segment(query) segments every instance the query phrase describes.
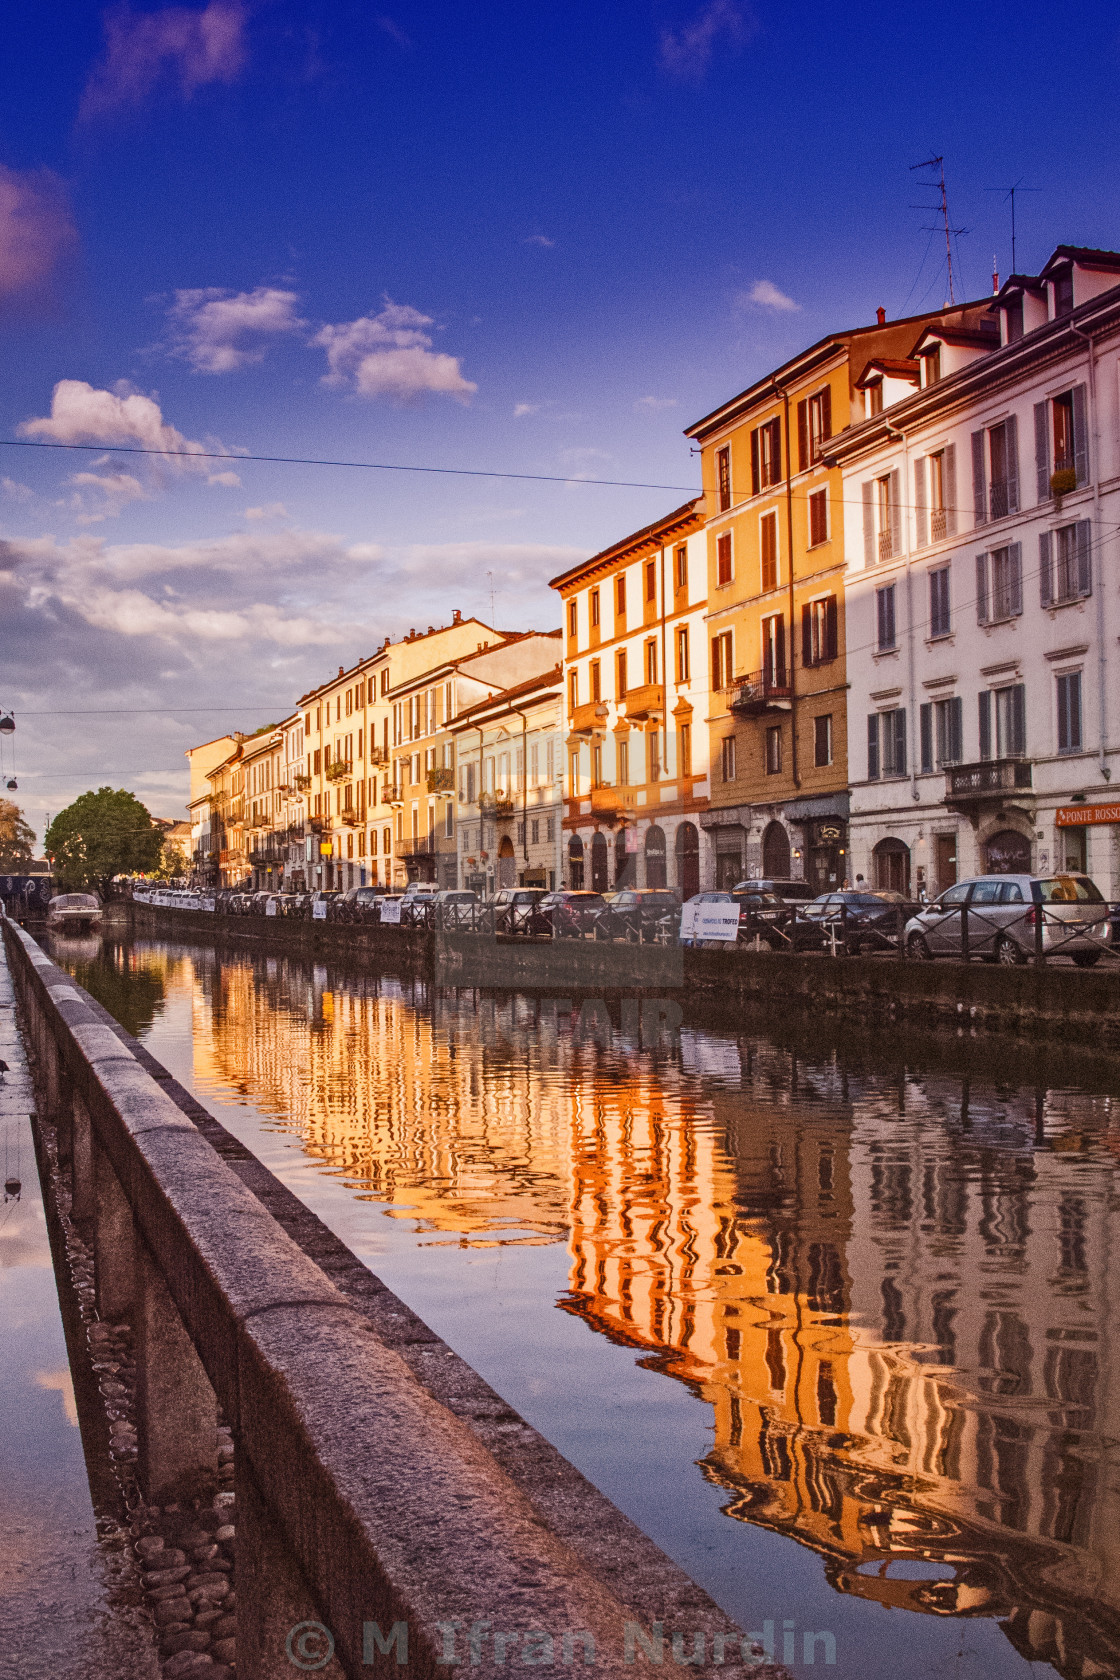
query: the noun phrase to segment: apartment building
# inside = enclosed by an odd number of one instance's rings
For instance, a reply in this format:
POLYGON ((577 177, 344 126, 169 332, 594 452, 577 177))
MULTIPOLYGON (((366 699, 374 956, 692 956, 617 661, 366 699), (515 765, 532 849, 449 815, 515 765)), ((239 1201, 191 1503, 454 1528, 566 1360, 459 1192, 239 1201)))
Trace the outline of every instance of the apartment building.
POLYGON ((557 661, 559 632, 494 633, 467 655, 450 657, 399 682, 389 690, 392 748, 391 789, 395 834, 394 880, 399 886, 412 879, 436 882, 447 888, 459 885, 459 862, 456 835, 456 748, 459 737, 458 718, 473 707, 554 669, 557 661))
POLYGON ((228 734, 186 750, 189 766, 189 789, 187 807, 191 830, 191 851, 190 864, 192 875, 200 885, 215 886, 218 881, 218 859, 211 819, 211 795, 213 790, 208 774, 214 767, 228 758, 242 738, 239 734, 228 734))
POLYGON ((449 661, 506 641, 506 635, 455 610, 450 626, 413 629, 396 644, 387 637, 377 651, 301 697, 306 785, 298 784, 305 803, 307 888, 343 889, 362 884, 387 884, 407 878, 402 850, 411 839, 397 818, 400 809, 392 779, 393 749, 401 744, 394 735, 396 694, 449 661))
POLYGON ((690 427, 685 434, 700 447, 704 495, 696 510, 703 523, 707 586, 707 633, 710 668, 709 754, 712 770, 710 805, 702 820, 714 857, 713 884, 725 889, 746 876, 807 878, 819 892, 840 886, 848 875, 848 788, 844 578, 845 504, 841 471, 825 457, 831 437, 919 377, 911 352, 920 329, 936 321, 967 333, 980 311, 972 305, 887 324, 882 309, 875 325, 830 334, 690 427))
POLYGON ((705 639, 708 574, 700 503, 693 500, 551 580, 563 603, 567 786, 563 880, 568 887, 673 886, 689 897, 711 876, 701 852, 701 815, 708 805, 708 668, 705 639))
MULTIPOLYGON (((553 888, 563 879, 563 665, 558 659, 550 669, 463 708, 453 725, 454 757, 458 767, 458 884, 482 894, 517 885, 553 888)), ((559 631, 547 638, 554 658, 559 651, 559 631)))
POLYGON ((236 734, 232 750, 204 774, 210 790, 206 798, 209 814, 210 860, 205 884, 217 887, 235 887, 243 885, 248 878, 248 859, 244 827, 244 776, 242 758, 245 737, 236 734))
POLYGON ((1116 685, 1120 613, 1112 580, 1120 508, 1120 254, 1061 245, 1037 275, 1012 275, 965 332, 935 321, 915 331, 907 358, 919 366, 918 378, 827 445, 827 461, 842 474, 844 502, 858 514, 845 525, 852 870, 878 885, 934 896, 961 878, 985 872, 1086 868, 1110 897, 1120 896, 1119 810, 1110 783, 1120 769, 1120 734, 1108 694, 1116 685))

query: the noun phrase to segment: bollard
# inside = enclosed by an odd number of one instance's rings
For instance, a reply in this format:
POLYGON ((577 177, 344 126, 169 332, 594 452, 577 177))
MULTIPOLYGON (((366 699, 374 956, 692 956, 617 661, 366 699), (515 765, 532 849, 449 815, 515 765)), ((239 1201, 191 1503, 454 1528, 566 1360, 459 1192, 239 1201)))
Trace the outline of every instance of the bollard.
POLYGON ((237 1562, 239 1580, 252 1584, 252 1590, 238 1594, 236 1648, 238 1680, 288 1680, 303 1667, 332 1680, 341 1680, 345 1672, 337 1656, 320 1665, 329 1648, 323 1634, 315 1631, 323 1626, 321 1611, 314 1602, 302 1572, 259 1491, 242 1448, 235 1455, 237 1562))
POLYGON ((95 1142, 93 1148, 96 1212, 94 1233, 96 1286, 98 1310, 103 1320, 131 1318, 135 1297, 135 1230, 130 1206, 114 1170, 103 1150, 95 1142))
POLYGON ((136 1242, 136 1413, 138 1444, 138 1474, 147 1501, 159 1504, 210 1494, 217 1480, 217 1400, 164 1280, 145 1243, 136 1242))
POLYGON ((1045 967, 1044 939, 1045 906, 1040 902, 1034 908, 1034 965, 1040 968, 1045 967))

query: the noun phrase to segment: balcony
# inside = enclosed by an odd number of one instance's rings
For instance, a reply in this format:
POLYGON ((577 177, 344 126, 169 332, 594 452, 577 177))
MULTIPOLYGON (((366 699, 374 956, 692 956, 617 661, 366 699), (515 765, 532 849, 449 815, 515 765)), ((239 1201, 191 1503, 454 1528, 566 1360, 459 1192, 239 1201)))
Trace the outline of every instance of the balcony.
POLYGON ((448 792, 454 791, 454 772, 449 768, 442 767, 427 771, 427 793, 448 792))
POLYGON ((330 817, 319 815, 309 815, 306 824, 307 830, 313 834, 322 834, 330 831, 331 821, 330 817))
POLYGON ((604 786, 592 789, 590 794, 591 814, 604 820, 613 820, 617 817, 634 812, 636 808, 636 791, 629 787, 610 787, 604 786))
POLYGON ((892 532, 888 530, 880 533, 878 540, 878 558, 880 562, 888 561, 894 557, 893 540, 892 532))
POLYGON ((352 777, 353 773, 353 767, 352 762, 339 759, 327 766, 324 773, 327 779, 333 782, 337 782, 352 777))
POLYGON ((601 699, 576 706, 571 712, 571 730, 573 734, 589 735, 598 732, 603 732, 608 713, 606 704, 601 699))
POLYGON ((989 502, 990 518, 994 521, 1007 517, 1009 513, 1016 511, 1012 504, 1012 498, 1009 484, 1005 481, 993 481, 990 486, 989 493, 989 502))
POLYGON ((389 751, 383 747, 375 746, 371 744, 368 753, 368 761, 371 766, 379 766, 388 764, 390 758, 389 751))
POLYGON ((964 811, 986 801, 1000 801, 1009 794, 1032 790, 1032 766, 1030 760, 1009 758, 989 760, 947 768, 945 804, 964 811))
POLYGON ((292 778, 292 786, 297 793, 301 793, 307 791, 310 787, 312 779, 310 775, 303 773, 295 773, 292 778))
POLYGON ((626 693, 626 716, 636 723, 641 723, 647 718, 660 717, 665 709, 665 683, 643 683, 641 688, 627 688, 626 693))
POLYGON ((931 512, 931 539, 934 544, 945 539, 949 533, 948 511, 944 508, 934 508, 931 512))
POLYGON ((478 801, 478 808, 481 815, 500 819, 513 817, 517 808, 512 798, 500 791, 494 794, 481 794, 478 801))
POLYGON ((758 715, 771 711, 790 711, 792 702, 792 692, 787 671, 780 668, 773 671, 763 671, 738 679, 724 691, 729 709, 742 717, 758 715))

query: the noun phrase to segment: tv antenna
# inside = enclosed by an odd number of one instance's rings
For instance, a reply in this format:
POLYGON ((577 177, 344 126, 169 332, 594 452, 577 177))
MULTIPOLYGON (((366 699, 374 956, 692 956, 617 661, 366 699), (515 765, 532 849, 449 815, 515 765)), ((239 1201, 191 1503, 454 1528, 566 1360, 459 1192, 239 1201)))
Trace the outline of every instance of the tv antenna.
POLYGON ((1017 192, 1038 192, 1044 190, 1024 186, 1021 179, 1010 187, 995 187, 985 188, 986 192, 1001 192, 1004 196, 1004 202, 1010 201, 1011 216, 1012 273, 1017 273, 1016 244, 1016 221, 1015 196, 1017 192))
POLYGON ((494 628, 495 616, 495 606, 494 575, 493 570, 488 570, 487 575, 489 582, 491 617, 491 627, 494 628))
MULTIPOLYGON (((949 304, 955 304, 955 297, 952 256, 952 238, 968 233, 968 229, 951 227, 948 208, 943 156, 936 155, 910 167, 912 172, 920 170, 933 171, 935 178, 923 180, 919 185, 932 187, 939 192, 939 202, 934 205, 914 205, 910 207, 928 211, 940 217, 945 239, 949 296, 949 304)), ((935 226, 922 231, 937 232, 939 227, 935 226)))

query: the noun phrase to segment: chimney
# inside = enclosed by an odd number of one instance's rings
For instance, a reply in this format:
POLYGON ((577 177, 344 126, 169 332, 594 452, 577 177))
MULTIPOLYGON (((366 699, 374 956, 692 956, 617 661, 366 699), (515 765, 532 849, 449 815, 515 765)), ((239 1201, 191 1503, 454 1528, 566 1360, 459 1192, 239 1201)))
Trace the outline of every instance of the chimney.
POLYGON ((453 611, 452 625, 456 626, 460 624, 462 619, 461 611, 458 608, 453 611))
POLYGON ((881 326, 885 324, 886 318, 886 312, 884 306, 879 306, 877 309, 877 324, 881 326))
POLYGON ((999 276, 997 263, 998 259, 993 257, 992 291, 994 295, 998 295, 999 289, 999 276))
POLYGON ((345 667, 341 665, 338 669, 338 676, 341 677, 345 674, 345 667))

